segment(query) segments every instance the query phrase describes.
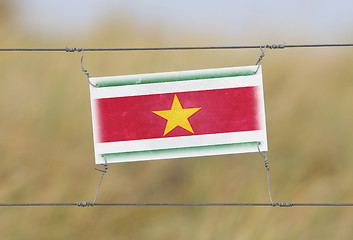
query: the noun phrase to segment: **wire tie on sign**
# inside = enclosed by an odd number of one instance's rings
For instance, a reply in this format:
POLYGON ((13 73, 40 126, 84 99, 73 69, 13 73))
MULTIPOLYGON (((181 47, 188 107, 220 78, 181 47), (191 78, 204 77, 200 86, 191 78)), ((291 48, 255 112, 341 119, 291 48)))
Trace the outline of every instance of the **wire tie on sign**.
POLYGON ((261 141, 260 143, 259 141, 257 147, 259 152, 264 159, 265 157, 265 167, 269 172, 270 168, 269 170, 269 164, 268 159, 265 152, 261 152, 260 148, 258 147, 261 145, 261 141))
POLYGON ((284 49, 286 47, 285 43, 281 44, 274 44, 270 45, 260 46, 261 54, 259 57, 259 58, 255 65, 257 65, 257 69, 252 73, 255 74, 258 72, 258 71, 260 67, 260 63, 265 55, 265 51, 267 48, 272 49, 284 49))
POLYGON ((277 205, 273 203, 271 195, 270 184, 269 173, 270 169, 269 168, 269 164, 268 159, 265 152, 261 152, 260 148, 259 147, 261 144, 261 142, 258 142, 257 147, 258 150, 260 154, 265 160, 265 165, 267 178, 268 192, 269 198, 272 205, 272 206, 276 206, 277 205))
POLYGON ((107 171, 108 167, 108 164, 105 156, 102 153, 102 157, 104 158, 105 163, 101 165, 105 166, 104 167, 104 169, 103 170, 96 168, 94 168, 98 171, 102 172, 102 175, 96 191, 95 196, 93 201, 92 206, 94 206, 97 198, 98 192, 104 176, 107 171))
POLYGON ((257 65, 257 69, 252 73, 255 74, 258 72, 258 71, 260 67, 260 63, 265 55, 265 52, 266 48, 270 45, 265 45, 263 50, 262 46, 260 46, 261 53, 258 60, 255 65, 257 65))
POLYGON ((84 68, 83 63, 84 54, 84 50, 83 48, 79 50, 82 51, 81 62, 81 67, 82 71, 87 77, 87 79, 90 85, 94 87, 98 87, 98 84, 93 84, 90 80, 90 76, 87 70, 84 68))
POLYGON ((103 159, 104 157, 105 163, 101 165, 105 166, 104 167, 103 171, 102 169, 95 168, 95 170, 105 173, 107 172, 108 167, 106 166, 108 166, 105 156, 102 154, 103 159))

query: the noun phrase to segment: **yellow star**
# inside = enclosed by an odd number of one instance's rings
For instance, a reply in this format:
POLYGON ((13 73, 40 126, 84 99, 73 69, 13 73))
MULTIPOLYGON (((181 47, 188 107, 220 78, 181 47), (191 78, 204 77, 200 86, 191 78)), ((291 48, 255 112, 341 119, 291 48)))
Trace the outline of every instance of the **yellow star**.
POLYGON ((194 133, 189 121, 188 118, 201 109, 202 108, 193 108, 183 109, 181 104, 178 99, 176 95, 175 96, 172 105, 172 106, 170 110, 158 111, 152 111, 159 116, 168 120, 166 126, 163 136, 164 136, 178 126, 179 126, 192 133, 194 133))

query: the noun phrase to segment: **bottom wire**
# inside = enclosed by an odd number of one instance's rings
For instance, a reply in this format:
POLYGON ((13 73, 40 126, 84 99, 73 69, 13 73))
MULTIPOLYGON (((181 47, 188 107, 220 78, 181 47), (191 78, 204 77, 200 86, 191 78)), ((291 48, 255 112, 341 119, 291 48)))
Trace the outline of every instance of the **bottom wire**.
POLYGON ((269 203, 100 203, 80 202, 75 203, 4 203, 0 204, 0 207, 26 207, 33 206, 77 206, 81 207, 96 206, 191 206, 189 207, 196 206, 239 206, 248 206, 277 207, 325 207, 323 206, 330 207, 344 207, 353 206, 353 203, 294 203, 290 202, 274 203, 273 204, 269 203))

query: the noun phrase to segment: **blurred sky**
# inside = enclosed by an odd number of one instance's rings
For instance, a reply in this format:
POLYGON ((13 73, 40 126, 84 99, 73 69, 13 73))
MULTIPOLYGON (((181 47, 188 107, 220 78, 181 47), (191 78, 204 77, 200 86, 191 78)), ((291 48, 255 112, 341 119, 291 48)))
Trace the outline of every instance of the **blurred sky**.
POLYGON ((353 13, 353 0, 298 0, 294 1, 278 0, 269 0, 265 1, 253 0, 241 1, 233 0, 180 0, 176 1, 158 0, 87 0, 83 1, 77 0, 10 0, 15 13, 15 18, 18 26, 32 32, 44 35, 73 35, 82 33, 104 25, 107 21, 121 17, 131 19, 136 25, 145 29, 149 27, 156 27, 160 29, 168 36, 172 38, 181 32, 204 33, 210 33, 223 39, 227 38, 235 43, 250 39, 254 42, 263 42, 263 39, 269 39, 279 42, 291 43, 297 39, 306 40, 313 43, 334 42, 352 42, 353 13))

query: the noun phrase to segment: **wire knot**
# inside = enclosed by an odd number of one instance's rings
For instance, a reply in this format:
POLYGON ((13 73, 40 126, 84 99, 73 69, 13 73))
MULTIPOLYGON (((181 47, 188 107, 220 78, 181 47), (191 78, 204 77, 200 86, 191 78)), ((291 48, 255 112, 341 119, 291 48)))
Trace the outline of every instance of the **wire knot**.
POLYGON ((268 158, 265 152, 261 152, 260 148, 259 147, 261 144, 261 142, 258 142, 257 147, 260 154, 265 160, 264 163, 265 163, 265 167, 267 170, 267 171, 271 170, 269 168, 269 163, 268 158))
POLYGON ((271 45, 266 45, 266 48, 273 49, 284 49, 285 48, 285 44, 273 44, 271 45))
POLYGON ((84 49, 80 48, 74 48, 76 47, 72 48, 67 47, 65 48, 66 52, 80 52, 84 49))
POLYGON ((269 163, 267 157, 265 160, 265 169, 266 167, 269 171, 270 170, 269 167, 269 163))
POLYGON ((75 204, 79 207, 95 206, 91 203, 89 202, 88 202, 78 202, 75 204))
POLYGON ((107 165, 106 159, 104 164, 102 164, 104 167, 104 169, 101 169, 95 168, 95 170, 105 173, 106 173, 108 168, 108 163, 107 165))
POLYGON ((273 207, 277 206, 282 207, 291 207, 295 204, 292 202, 282 202, 280 203, 278 202, 272 205, 273 207))

